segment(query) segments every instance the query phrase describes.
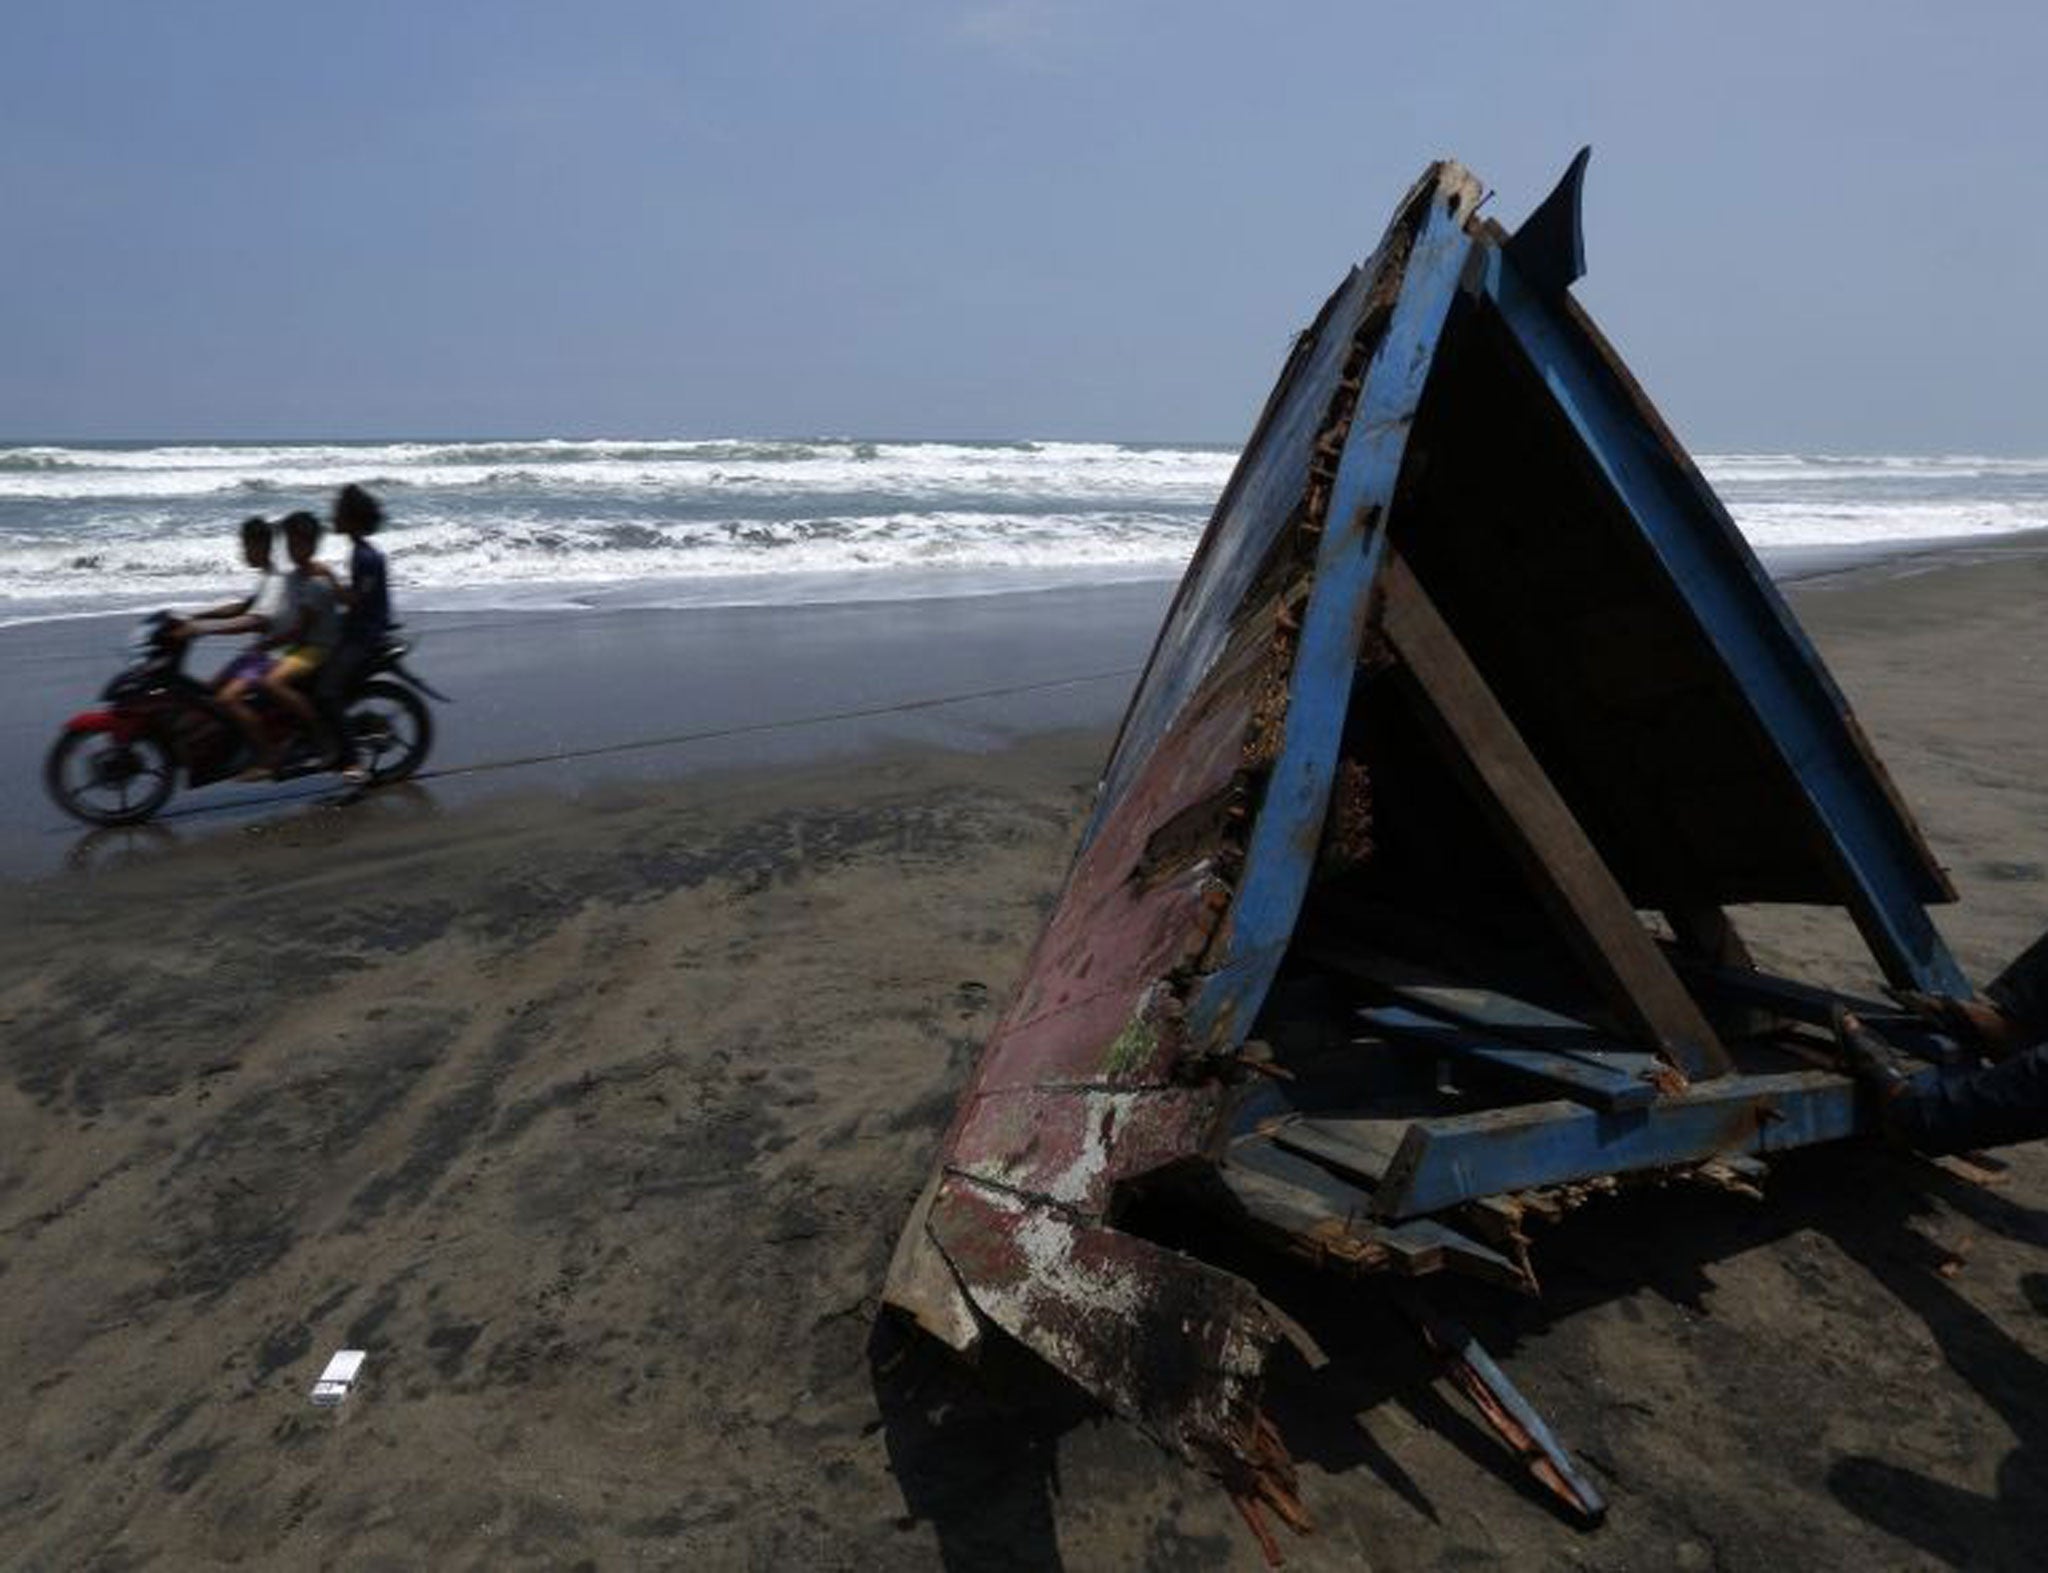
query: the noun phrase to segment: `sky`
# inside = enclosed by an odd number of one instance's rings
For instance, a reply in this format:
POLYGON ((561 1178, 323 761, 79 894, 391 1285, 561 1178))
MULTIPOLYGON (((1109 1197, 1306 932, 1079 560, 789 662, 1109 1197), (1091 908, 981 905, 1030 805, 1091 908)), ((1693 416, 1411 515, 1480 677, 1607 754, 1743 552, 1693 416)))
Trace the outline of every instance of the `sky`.
POLYGON ((819 435, 1241 441, 1298 331, 1432 157, 1458 157, 1494 191, 1489 212, 1517 224, 1588 142, 1587 277, 1575 288, 1688 444, 1703 451, 2048 453, 2048 7, 1850 0, 1420 5, 1014 0, 977 4, 652 0, 354 0, 344 7, 269 0, 8 0, 0 50, 0 438, 819 435))

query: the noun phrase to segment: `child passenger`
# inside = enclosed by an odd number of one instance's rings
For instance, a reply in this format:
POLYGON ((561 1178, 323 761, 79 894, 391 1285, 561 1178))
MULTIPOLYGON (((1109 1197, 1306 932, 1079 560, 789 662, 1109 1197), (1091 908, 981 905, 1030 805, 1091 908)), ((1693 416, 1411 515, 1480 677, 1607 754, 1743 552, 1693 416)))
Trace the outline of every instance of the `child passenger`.
MULTIPOLYGON (((313 558, 322 530, 317 516, 304 511, 291 514, 281 524, 292 569, 286 577, 287 616, 271 639, 279 653, 259 681, 265 696, 301 722, 325 757, 331 755, 332 746, 310 697, 303 689, 335 647, 341 624, 333 573, 313 558)), ((271 747, 259 762, 262 769, 274 772, 279 761, 277 748, 271 747)))

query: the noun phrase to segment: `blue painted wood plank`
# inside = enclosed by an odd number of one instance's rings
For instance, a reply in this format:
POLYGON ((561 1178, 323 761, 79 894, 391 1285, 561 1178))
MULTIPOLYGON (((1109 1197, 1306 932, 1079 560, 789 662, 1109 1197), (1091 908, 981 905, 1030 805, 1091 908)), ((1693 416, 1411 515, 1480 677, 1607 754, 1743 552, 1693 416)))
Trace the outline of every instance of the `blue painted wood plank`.
POLYGON ((1638 1110, 1611 1113, 1560 1100, 1415 1122, 1375 1192, 1375 1206, 1383 1217, 1414 1217, 1478 1198, 1608 1175, 1696 1163, 1719 1155, 1775 1152, 1849 1136, 1858 1131, 1857 1088, 1849 1079, 1826 1071, 1803 1071, 1761 1076, 1724 1076, 1638 1110))
POLYGON ((1709 488, 1675 459, 1566 304, 1531 288, 1499 250, 1489 249, 1480 286, 1678 590, 1809 804, 1841 877, 1847 904, 1888 978, 1896 985, 1965 996, 1973 992, 1921 905, 1946 893, 1922 845, 1884 789, 1876 764, 1858 744, 1845 705, 1814 651, 1709 488))
POLYGON ((1277 1146, 1333 1166, 1366 1185, 1376 1185, 1390 1169, 1411 1122, 1406 1118, 1373 1118, 1317 1116, 1277 1125, 1268 1137, 1277 1146))
POLYGON ((1524 1397, 1480 1343, 1460 1325, 1429 1310, 1411 1295, 1406 1308, 1420 1326, 1425 1340, 1444 1361, 1453 1380, 1466 1391, 1485 1420, 1521 1455, 1540 1483, 1583 1514, 1589 1522, 1598 1523, 1607 1511, 1605 1500, 1530 1402, 1524 1397))
POLYGON ((1890 1003, 1865 999, 1755 970, 1707 963, 1674 952, 1673 962, 1701 993, 1770 1012, 1810 1025, 1828 1027, 1836 1004, 1853 1012, 1896 1048, 1940 1066, 1972 1063, 1972 1059, 1953 1041, 1921 1018, 1902 1012, 1890 1003))
POLYGON ((1417 1219, 1394 1224, 1373 1218, 1368 1193, 1316 1162, 1259 1138, 1234 1144, 1221 1172, 1225 1184, 1254 1222, 1309 1246, 1350 1258, 1360 1267, 1386 1267, 1412 1276, 1450 1269, 1526 1290, 1530 1283, 1521 1269, 1501 1252, 1435 1219, 1417 1219))
POLYGON ((1596 1108, 1631 1109, 1653 1102, 1658 1094, 1655 1078, 1662 1063, 1649 1053, 1589 1046, 1601 1041, 1586 1028, 1568 1029, 1571 1047, 1535 1047, 1403 1007, 1395 1006, 1362 1010, 1359 1017, 1375 1029, 1446 1056, 1454 1065, 1463 1063, 1511 1080, 1541 1096, 1564 1096, 1596 1108))
POLYGON ((1408 1005, 1427 1014, 1510 1035, 1520 1032, 1578 1033, 1591 1043, 1600 1036, 1583 1021, 1494 989, 1447 981, 1381 981, 1379 986, 1408 1005))
POLYGON ((1213 670, 1227 644, 1252 582, 1280 533, 1289 526, 1308 482, 1314 445, 1370 299, 1381 259, 1377 256, 1351 272, 1295 346, 1280 381, 1260 418, 1176 593, 1119 731, 1082 844, 1090 843, 1188 701, 1213 670))
POLYGON ((1440 182, 1407 259, 1403 283, 1380 344, 1373 352, 1339 462, 1290 680, 1282 747, 1266 782, 1231 912, 1226 960, 1203 981, 1189 1005, 1192 1040, 1209 1052, 1223 1052, 1250 1028, 1289 941, 1308 885, 1327 804, 1373 583, 1384 549, 1382 521, 1400 474, 1408 437, 1473 240, 1464 227, 1478 193, 1469 178, 1440 182))

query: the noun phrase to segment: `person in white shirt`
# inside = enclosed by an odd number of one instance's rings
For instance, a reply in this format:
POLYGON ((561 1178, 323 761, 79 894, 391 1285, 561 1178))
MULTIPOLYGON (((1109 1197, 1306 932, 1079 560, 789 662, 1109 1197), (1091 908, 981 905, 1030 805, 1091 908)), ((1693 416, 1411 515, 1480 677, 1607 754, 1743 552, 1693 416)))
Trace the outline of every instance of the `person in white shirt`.
POLYGON ((273 528, 266 519, 256 516, 243 520, 240 531, 244 560, 260 574, 249 595, 182 619, 170 629, 174 637, 188 641, 195 638, 248 633, 255 636, 214 679, 214 691, 242 731, 253 758, 262 760, 268 748, 253 714, 242 700, 266 674, 274 659, 269 642, 290 614, 288 578, 273 568, 273 528))

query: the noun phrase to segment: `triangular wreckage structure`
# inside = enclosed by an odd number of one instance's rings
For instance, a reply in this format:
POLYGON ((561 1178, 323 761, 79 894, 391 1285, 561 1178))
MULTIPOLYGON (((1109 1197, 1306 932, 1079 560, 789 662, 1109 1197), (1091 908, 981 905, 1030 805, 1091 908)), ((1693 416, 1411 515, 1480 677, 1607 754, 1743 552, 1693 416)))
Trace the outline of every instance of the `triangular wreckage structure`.
MULTIPOLYGON (((1890 982, 1937 994, 1970 993, 1924 910, 1954 895, 1815 653, 1719 501, 1567 289, 1581 273, 1580 154, 1555 194, 1512 236, 1478 214, 1481 185, 1457 164, 1434 165, 1407 196, 1375 254, 1346 278, 1296 344, 1183 581, 1124 722, 1064 891, 964 1096, 890 1270, 887 1300, 962 1352, 997 1328, 1232 1488, 1251 1519, 1300 1517, 1284 1446, 1259 1411, 1261 1369, 1290 1323, 1246 1279, 1118 1226, 1136 1199, 1168 1204, 1337 1268, 1410 1280, 1444 1269, 1531 1285, 1518 1216, 1596 1178, 1734 1161, 1853 1134, 1863 1119, 1852 1084, 1814 1051, 1835 995, 1753 969, 1725 909, 1736 903, 1812 903, 1847 909, 1890 982)), ((1546 1484, 1591 1517, 1600 1498, 1475 1344, 1414 1301, 1423 1333, 1546 1484)), ((1933 1059, 1948 1045, 1891 1021, 1887 1032, 1933 1059)))

